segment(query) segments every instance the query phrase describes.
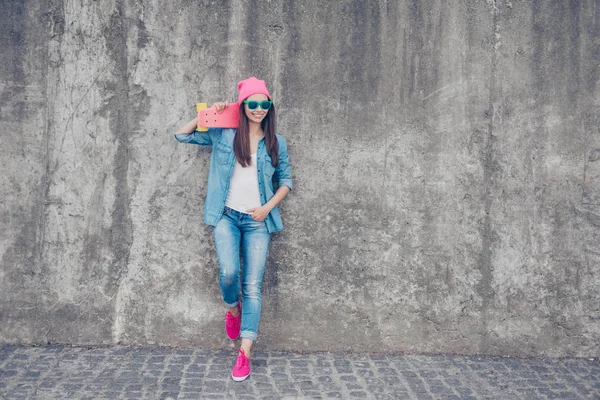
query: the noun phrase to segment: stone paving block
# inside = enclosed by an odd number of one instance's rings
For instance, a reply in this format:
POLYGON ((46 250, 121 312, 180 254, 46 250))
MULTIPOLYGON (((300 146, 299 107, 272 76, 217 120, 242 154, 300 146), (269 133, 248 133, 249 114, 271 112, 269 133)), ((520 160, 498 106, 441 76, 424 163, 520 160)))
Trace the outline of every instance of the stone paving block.
POLYGON ((318 358, 316 361, 315 365, 319 367, 332 367, 332 362, 329 360, 324 359, 322 358, 318 358))
POLYGON ((439 396, 439 400, 460 400, 462 399, 458 396, 453 394, 443 394, 439 396))
POLYGON ((289 370, 291 375, 294 379, 301 379, 309 375, 310 373, 311 372, 307 369, 290 368, 289 370))
POLYGON ((122 395, 124 399, 140 399, 144 398, 144 394, 141 392, 133 392, 127 391, 122 394, 122 395))
POLYGON ((282 399, 295 399, 299 396, 299 392, 297 390, 293 389, 281 390, 280 388, 280 394, 281 392, 282 399))
POLYGON ((227 383, 227 381, 223 380, 210 380, 206 379, 204 383, 204 387, 207 392, 212 393, 218 393, 222 392, 226 389, 227 383))
POLYGON ((183 369, 184 369, 185 365, 183 364, 174 364, 168 363, 166 369, 165 368, 165 373, 173 373, 180 374, 183 369))
POLYGON ((322 394, 318 391, 308 390, 302 390, 303 398, 315 399, 323 399, 323 398, 322 394))
POLYGON ((206 371, 204 375, 206 379, 223 379, 224 375, 226 375, 226 371, 225 371, 221 369, 215 369, 213 368, 212 370, 206 371))
MULTIPOLYGON (((355 371, 356 375, 363 377, 373 377, 375 374, 373 370, 369 369, 358 369, 355 371)), ((353 373, 352 369, 348 372, 344 372, 347 373, 353 373)), ((342 373, 338 371, 340 374, 342 373)))
POLYGON ((4 370, 0 370, 0 378, 8 378, 14 376, 16 376, 19 372, 18 370, 14 369, 6 369, 4 370))
POLYGON ((169 363, 171 365, 183 365, 187 364, 191 361, 192 357, 189 355, 175 355, 171 357, 170 356, 169 363))
POLYGON ((387 393, 371 393, 370 395, 373 399, 378 400, 397 400, 398 398, 391 394, 387 393))
POLYGON ((349 360, 345 359, 340 359, 338 358, 334 360, 333 363, 335 367, 344 366, 351 366, 351 362, 349 360))
POLYGON ((146 371, 147 370, 161 371, 166 367, 161 363, 150 363, 145 366, 146 371))
POLYGON ((317 376, 316 379, 319 382, 323 384, 330 384, 334 381, 332 377, 329 375, 320 375, 322 376, 317 376))
POLYGON ((399 382, 399 378, 396 376, 385 376, 381 378, 381 381, 385 383, 386 386, 392 386, 390 387, 397 386, 401 386, 401 384, 399 382))
POLYGON ((365 388, 365 389, 368 393, 375 394, 379 394, 386 393, 387 391, 387 387, 382 385, 367 385, 365 388))
POLYGON ((316 389, 318 386, 319 385, 314 382, 309 380, 310 381, 302 381, 297 383, 296 385, 301 389, 316 389))
POLYGON ((423 386, 410 386, 410 389, 413 393, 418 394, 428 394, 429 392, 427 388, 423 386))
POLYGON ((454 395, 454 391, 451 388, 444 386, 429 385, 429 392, 433 394, 440 395, 454 395))
POLYGON ((28 393, 27 391, 23 392, 15 391, 14 390, 9 392, 8 391, 7 398, 14 399, 27 399, 28 397, 28 393))
POLYGON ((362 389, 364 386, 362 384, 354 383, 348 383, 344 386, 349 390, 353 390, 362 389))
POLYGON ((59 381, 47 378, 46 378, 37 384, 38 389, 39 388, 46 389, 50 389, 55 387, 58 383, 59 381))
MULTIPOLYGON (((262 374, 257 374, 252 371, 252 374, 253 382, 258 383, 270 383, 271 381, 270 377, 268 375, 262 374)), ((229 377, 229 374, 226 376, 229 377)))
POLYGON ((201 394, 199 393, 194 393, 188 392, 190 393, 183 392, 182 394, 181 391, 177 399, 190 400, 199 400, 203 398, 201 394))
POLYGON ((304 360, 300 359, 298 360, 291 360, 289 361, 289 365, 292 367, 307 367, 309 364, 308 360, 304 360))
POLYGON ((398 374, 397 370, 393 369, 395 368, 385 367, 379 367, 381 368, 377 368, 377 373, 381 375, 390 375, 397 376, 398 374))
POLYGON ((357 378, 356 376, 352 375, 341 375, 340 378, 341 381, 348 382, 356 382, 357 378))
POLYGON ((193 372, 199 372, 203 373, 205 372, 207 368, 206 365, 201 364, 194 362, 195 363, 190 363, 185 370, 186 373, 193 372))
POLYGON ((415 397, 418 400, 439 400, 438 398, 432 395, 425 393, 417 393, 415 397))
POLYGON ((251 365, 252 369, 252 373, 255 374, 266 374, 268 373, 267 368, 261 367, 257 367, 252 364, 251 365))
POLYGON ((340 374, 351 373, 353 372, 353 368, 349 365, 336 365, 335 367, 336 371, 340 374))

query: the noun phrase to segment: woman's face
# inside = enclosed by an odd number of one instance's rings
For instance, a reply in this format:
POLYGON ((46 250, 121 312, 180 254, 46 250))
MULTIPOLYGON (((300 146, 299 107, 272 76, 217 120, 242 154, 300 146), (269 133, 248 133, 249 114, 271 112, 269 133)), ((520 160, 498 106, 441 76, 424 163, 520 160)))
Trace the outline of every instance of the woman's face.
MULTIPOLYGON (((253 110, 249 109, 247 104, 244 105, 245 113, 250 122, 261 123, 267 114, 269 110, 263 110, 260 106, 253 110)), ((245 100, 252 101, 261 101, 268 100, 268 97, 264 94, 254 94, 250 96, 245 100)))

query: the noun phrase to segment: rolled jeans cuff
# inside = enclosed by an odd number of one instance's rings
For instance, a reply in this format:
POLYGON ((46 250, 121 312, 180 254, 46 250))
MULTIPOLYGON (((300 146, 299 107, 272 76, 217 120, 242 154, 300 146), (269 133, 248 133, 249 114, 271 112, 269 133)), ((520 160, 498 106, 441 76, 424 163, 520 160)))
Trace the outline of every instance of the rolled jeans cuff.
POLYGON ((229 304, 230 303, 225 303, 226 307, 229 308, 234 308, 238 305, 239 301, 236 301, 236 302, 229 304))
POLYGON ((244 330, 242 331, 241 332, 240 337, 243 338, 252 339, 250 340, 256 341, 257 335, 257 333, 252 331, 244 330))

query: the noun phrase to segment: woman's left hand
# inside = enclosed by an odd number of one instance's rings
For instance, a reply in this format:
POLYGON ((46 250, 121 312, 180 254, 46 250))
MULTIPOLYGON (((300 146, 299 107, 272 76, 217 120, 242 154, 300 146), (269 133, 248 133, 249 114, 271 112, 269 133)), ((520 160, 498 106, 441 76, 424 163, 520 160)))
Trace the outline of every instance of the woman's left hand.
POLYGON ((268 207, 264 206, 259 206, 261 207, 251 208, 246 211, 252 214, 252 218, 256 221, 264 221, 264 220, 268 214, 269 214, 270 210, 268 207))

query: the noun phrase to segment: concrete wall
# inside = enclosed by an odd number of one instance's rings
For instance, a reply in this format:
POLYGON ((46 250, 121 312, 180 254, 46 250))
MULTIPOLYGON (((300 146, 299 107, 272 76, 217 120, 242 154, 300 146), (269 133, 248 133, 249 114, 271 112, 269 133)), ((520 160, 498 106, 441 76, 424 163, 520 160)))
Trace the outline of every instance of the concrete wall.
POLYGON ((210 149, 176 143, 171 134, 194 115, 195 101, 235 100, 237 81, 254 74, 267 81, 278 107, 279 131, 288 139, 295 189, 281 206, 286 229, 273 237, 263 289, 263 315, 258 346, 271 349, 389 351, 560 356, 600 356, 600 140, 599 123, 600 1, 489 0, 485 1, 207 1, 126 0, 120 1, 4 0, 0 17, 0 195, 0 343, 50 343, 200 346, 227 348, 211 230, 201 222, 210 149))

